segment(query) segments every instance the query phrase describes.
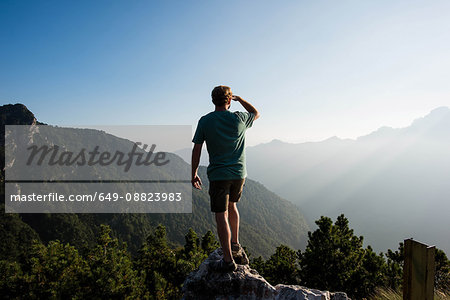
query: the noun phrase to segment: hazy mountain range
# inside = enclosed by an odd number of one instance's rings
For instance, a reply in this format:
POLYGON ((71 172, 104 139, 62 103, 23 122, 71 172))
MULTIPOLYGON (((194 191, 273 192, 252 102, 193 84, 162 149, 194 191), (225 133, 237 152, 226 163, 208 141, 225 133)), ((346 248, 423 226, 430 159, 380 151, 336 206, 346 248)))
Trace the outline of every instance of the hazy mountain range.
MULTIPOLYGON (((44 242, 57 239, 81 248, 95 244, 99 224, 110 224, 114 236, 127 243, 131 252, 135 254, 150 232, 160 223, 166 226, 168 236, 171 242, 181 245, 185 243, 184 236, 190 227, 203 236, 208 230, 215 231, 215 222, 213 213, 211 213, 208 192, 208 181, 206 177, 206 168, 201 167, 199 171, 205 185, 203 190, 193 190, 192 214, 180 213, 154 213, 74 214, 60 213, 4 214, 5 139, 2 137, 0 151, 1 167, 0 238, 3 242, 0 248, 0 256, 21 252, 16 247, 26 248, 26 244, 37 237, 44 242)), ((253 257, 260 255, 267 257, 282 243, 297 249, 306 245, 308 226, 299 208, 270 191, 262 185, 248 178, 239 208, 241 217, 241 243, 248 248, 253 257)), ((131 149, 132 142, 97 130, 73 129, 63 129, 57 137, 58 145, 70 151, 77 144, 96 143, 111 152, 121 148, 131 149)), ((0 106, 0 119, 1 137, 5 135, 5 125, 20 125, 43 124, 37 121, 33 114, 22 104, 0 106)), ((86 178, 92 178, 92 174, 100 178, 110 178, 111 173, 117 174, 113 169, 105 170, 98 166, 94 166, 87 170, 86 178)), ((175 171, 189 167, 183 160, 170 153, 172 161, 176 161, 175 171)), ((173 171, 160 168, 161 179, 175 179, 173 171)), ((65 187, 70 193, 81 193, 68 183, 65 187)))
POLYGON ((450 108, 441 106, 424 117, 417 119, 407 128, 397 128, 383 127, 372 133, 354 140, 333 137, 320 142, 292 144, 277 140, 247 148, 248 176, 259 181, 271 190, 298 205, 311 223, 322 215, 333 217, 343 212, 357 233, 363 235, 367 244, 371 244, 377 250, 393 249, 402 239, 411 237, 429 244, 434 244, 449 253, 450 249, 450 108))

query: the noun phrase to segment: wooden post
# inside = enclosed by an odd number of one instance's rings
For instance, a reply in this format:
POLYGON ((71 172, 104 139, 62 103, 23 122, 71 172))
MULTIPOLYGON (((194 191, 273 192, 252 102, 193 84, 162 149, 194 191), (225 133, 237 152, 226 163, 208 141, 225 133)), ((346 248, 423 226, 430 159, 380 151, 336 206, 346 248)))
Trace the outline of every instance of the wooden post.
POLYGON ((411 239, 404 240, 404 259, 403 282, 403 300, 433 300, 434 294, 435 259, 435 247, 426 245, 415 241, 411 239))

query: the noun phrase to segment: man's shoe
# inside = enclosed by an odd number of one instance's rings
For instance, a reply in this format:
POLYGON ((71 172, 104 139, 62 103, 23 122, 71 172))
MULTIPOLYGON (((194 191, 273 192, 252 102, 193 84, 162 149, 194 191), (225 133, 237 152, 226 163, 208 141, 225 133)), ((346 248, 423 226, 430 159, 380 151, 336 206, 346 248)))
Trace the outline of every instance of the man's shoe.
POLYGON ((235 262, 233 261, 229 262, 225 262, 223 258, 221 260, 210 262, 209 265, 210 269, 216 272, 223 272, 221 273, 231 272, 235 271, 237 267, 235 262))
POLYGON ((232 252, 237 252, 241 249, 242 249, 241 245, 238 243, 231 242, 231 248, 232 252))
POLYGON ((244 250, 239 243, 237 243, 231 242, 231 246, 232 254, 233 258, 236 262, 237 263, 241 265, 248 265, 249 263, 248 257, 247 256, 244 250))

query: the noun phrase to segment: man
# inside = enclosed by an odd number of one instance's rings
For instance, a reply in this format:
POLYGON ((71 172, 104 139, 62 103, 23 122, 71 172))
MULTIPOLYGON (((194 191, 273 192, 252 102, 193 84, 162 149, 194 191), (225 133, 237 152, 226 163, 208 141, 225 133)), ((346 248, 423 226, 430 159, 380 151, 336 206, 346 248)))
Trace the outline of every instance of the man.
POLYGON ((203 142, 206 141, 210 162, 206 172, 210 183, 209 193, 211 201, 211 211, 215 213, 218 234, 223 253, 223 259, 210 266, 217 271, 225 272, 234 271, 236 267, 232 253, 240 250, 239 237, 239 214, 236 204, 240 199, 246 176, 245 151, 245 131, 252 126, 254 120, 258 119, 260 114, 252 105, 239 96, 233 95, 230 88, 226 86, 218 86, 213 89, 211 96, 216 110, 200 118, 193 140, 194 146, 192 154, 192 184, 196 189, 201 189, 202 182, 197 173, 203 142), (229 110, 232 100, 239 102, 248 112, 230 112, 229 110))

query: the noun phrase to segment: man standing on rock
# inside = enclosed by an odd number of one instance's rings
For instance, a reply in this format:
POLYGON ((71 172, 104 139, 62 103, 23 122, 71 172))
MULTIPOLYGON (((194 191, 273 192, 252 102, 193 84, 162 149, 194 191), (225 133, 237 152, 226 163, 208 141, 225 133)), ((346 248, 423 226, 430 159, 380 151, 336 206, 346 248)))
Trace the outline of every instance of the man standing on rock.
MULTIPOLYGON (((223 259, 211 265, 214 270, 224 272, 235 271, 236 265, 232 255, 242 251, 239 241, 239 214, 236 204, 240 199, 246 176, 245 149, 245 131, 252 126, 254 120, 258 119, 260 114, 252 105, 239 96, 233 95, 230 88, 226 86, 218 86, 213 89, 211 96, 216 109, 200 119, 193 139, 194 146, 192 154, 192 186, 200 190, 202 183, 197 173, 203 142, 206 141, 210 164, 207 169, 207 173, 210 184, 209 193, 211 201, 211 211, 215 213, 218 234, 223 253, 223 259), (247 112, 229 112, 231 100, 238 101, 244 107, 247 112)), ((245 258, 247 264, 249 259, 245 258)))

